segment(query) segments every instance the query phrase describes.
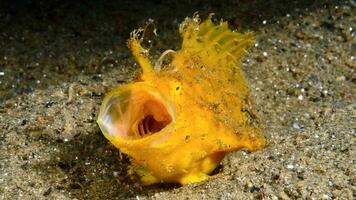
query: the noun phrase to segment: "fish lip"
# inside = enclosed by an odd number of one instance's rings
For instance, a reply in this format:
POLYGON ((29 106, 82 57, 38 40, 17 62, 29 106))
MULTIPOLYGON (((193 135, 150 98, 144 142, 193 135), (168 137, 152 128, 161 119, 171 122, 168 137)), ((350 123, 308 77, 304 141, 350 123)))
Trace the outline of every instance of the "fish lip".
MULTIPOLYGON (((98 117, 96 121, 98 124, 105 137, 111 141, 121 142, 134 141, 139 141, 151 139, 151 141, 153 137, 162 137, 162 133, 163 134, 169 133, 173 126, 176 120, 175 108, 172 102, 166 97, 155 87, 151 85, 144 82, 137 82, 135 83, 119 86, 115 88, 107 94, 102 103, 98 117), (112 121, 113 121, 108 113, 114 103, 110 101, 121 96, 122 94, 125 98, 136 92, 137 93, 143 92, 149 96, 149 100, 151 100, 157 104, 164 107, 166 109, 162 113, 170 117, 168 123, 163 125, 163 127, 156 132, 149 135, 145 135, 141 137, 132 137, 130 129, 132 125, 131 120, 129 125, 123 128, 114 127, 112 121)), ((123 116, 128 114, 126 113, 130 111, 124 111, 121 115, 123 116)), ((145 115, 143 121, 148 117, 145 115)), ((119 117, 120 121, 122 119, 119 117)), ((122 103, 125 104, 125 102, 122 103)))

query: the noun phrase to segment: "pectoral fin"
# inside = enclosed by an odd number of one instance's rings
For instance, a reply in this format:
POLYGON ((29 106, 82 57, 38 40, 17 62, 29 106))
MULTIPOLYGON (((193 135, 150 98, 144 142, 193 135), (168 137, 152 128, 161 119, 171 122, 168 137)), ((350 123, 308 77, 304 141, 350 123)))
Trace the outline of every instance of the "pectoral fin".
POLYGON ((207 180, 209 177, 208 175, 201 172, 196 172, 198 173, 194 173, 188 174, 186 175, 181 178, 180 178, 179 182, 183 185, 192 184, 190 183, 195 183, 207 180))
POLYGON ((218 150, 216 151, 223 151, 228 152, 237 150, 245 148, 249 151, 251 152, 256 151, 263 148, 266 144, 266 140, 262 133, 262 132, 259 128, 247 127, 243 127, 245 128, 241 128, 235 133, 229 133, 225 135, 218 139, 218 150))
POLYGON ((160 181, 160 180, 151 174, 150 171, 149 171, 142 167, 138 166, 133 166, 130 170, 134 171, 140 178, 141 183, 144 185, 150 185, 161 182, 160 181))

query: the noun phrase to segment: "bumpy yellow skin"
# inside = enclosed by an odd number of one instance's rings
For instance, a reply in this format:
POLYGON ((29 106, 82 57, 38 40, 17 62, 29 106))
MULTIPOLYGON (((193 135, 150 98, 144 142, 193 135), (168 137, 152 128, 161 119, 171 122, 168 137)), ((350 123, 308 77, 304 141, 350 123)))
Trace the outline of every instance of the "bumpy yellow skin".
MULTIPOLYGON (((226 22, 215 25, 210 18, 201 23, 198 17, 186 19, 180 26, 180 30, 183 40, 181 49, 172 54, 172 62, 158 71, 153 68, 148 57, 147 50, 141 47, 140 40, 134 31, 128 43, 130 49, 143 70, 140 81, 118 87, 108 94, 103 103, 99 117, 98 122, 105 136, 120 150, 131 157, 134 171, 140 176, 143 183, 147 185, 155 183, 168 182, 179 183, 183 185, 206 180, 209 174, 215 169, 226 153, 244 148, 253 151, 260 149, 265 145, 265 139, 260 129, 254 126, 253 109, 250 104, 249 93, 239 62, 242 56, 254 41, 252 34, 243 34, 230 31, 226 22), (166 109, 166 115, 171 116, 170 122, 158 132, 142 137, 138 136, 123 136, 107 129, 103 119, 106 114, 104 109, 113 97, 123 91, 129 91, 130 95, 127 112, 137 112, 129 119, 139 118, 140 112, 136 109, 142 104, 136 104, 134 99, 152 99, 162 104, 166 109), (131 97, 139 94, 140 98, 131 97)), ((152 104, 150 110, 141 114, 160 112, 161 107, 152 104)), ((162 114, 157 114, 155 118, 158 121, 166 117, 162 114)), ((135 128, 129 127, 134 132, 135 128)))

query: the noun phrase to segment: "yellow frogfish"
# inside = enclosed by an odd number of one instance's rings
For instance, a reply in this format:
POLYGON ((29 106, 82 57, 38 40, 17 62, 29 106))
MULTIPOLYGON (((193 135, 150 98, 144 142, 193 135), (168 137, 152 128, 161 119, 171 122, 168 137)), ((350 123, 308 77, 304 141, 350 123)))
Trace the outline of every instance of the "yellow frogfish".
POLYGON ((227 153, 244 148, 250 151, 260 150, 265 144, 265 138, 258 124, 250 102, 249 90, 240 67, 240 59, 254 42, 254 36, 250 33, 243 34, 229 30, 227 22, 221 21, 218 25, 211 21, 211 16, 202 22, 197 15, 192 18, 186 18, 179 28, 182 39, 182 45, 180 50, 176 51, 169 50, 162 54, 163 59, 169 55, 171 59, 163 65, 159 60, 154 67, 151 63, 147 50, 141 46, 142 38, 138 36, 144 30, 140 29, 132 32, 128 44, 136 60, 142 68, 142 72, 135 82, 118 86, 106 95, 101 106, 97 122, 106 138, 123 153, 129 155, 132 165, 131 169, 140 177, 141 182, 145 185, 157 183, 178 183, 182 185, 206 180, 227 153))

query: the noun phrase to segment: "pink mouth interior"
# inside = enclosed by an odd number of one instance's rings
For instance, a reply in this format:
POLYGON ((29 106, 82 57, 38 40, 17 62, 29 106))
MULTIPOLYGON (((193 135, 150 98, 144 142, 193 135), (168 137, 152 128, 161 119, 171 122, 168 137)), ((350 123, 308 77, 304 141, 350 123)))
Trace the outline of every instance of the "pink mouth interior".
POLYGON ((99 124, 104 133, 108 134, 111 136, 119 136, 128 139, 137 139, 147 137, 160 131, 172 122, 172 118, 163 102, 154 97, 153 95, 143 90, 128 92, 115 96, 110 99, 103 113, 100 114, 99 119, 99 124))
POLYGON ((131 127, 132 132, 130 133, 133 135, 139 135, 140 137, 144 137, 155 133, 158 132, 168 125, 172 120, 171 116, 168 114, 167 110, 163 104, 156 100, 150 99, 146 101, 140 106, 137 106, 136 116, 131 120, 133 121, 137 121, 137 124, 133 123, 131 127))

